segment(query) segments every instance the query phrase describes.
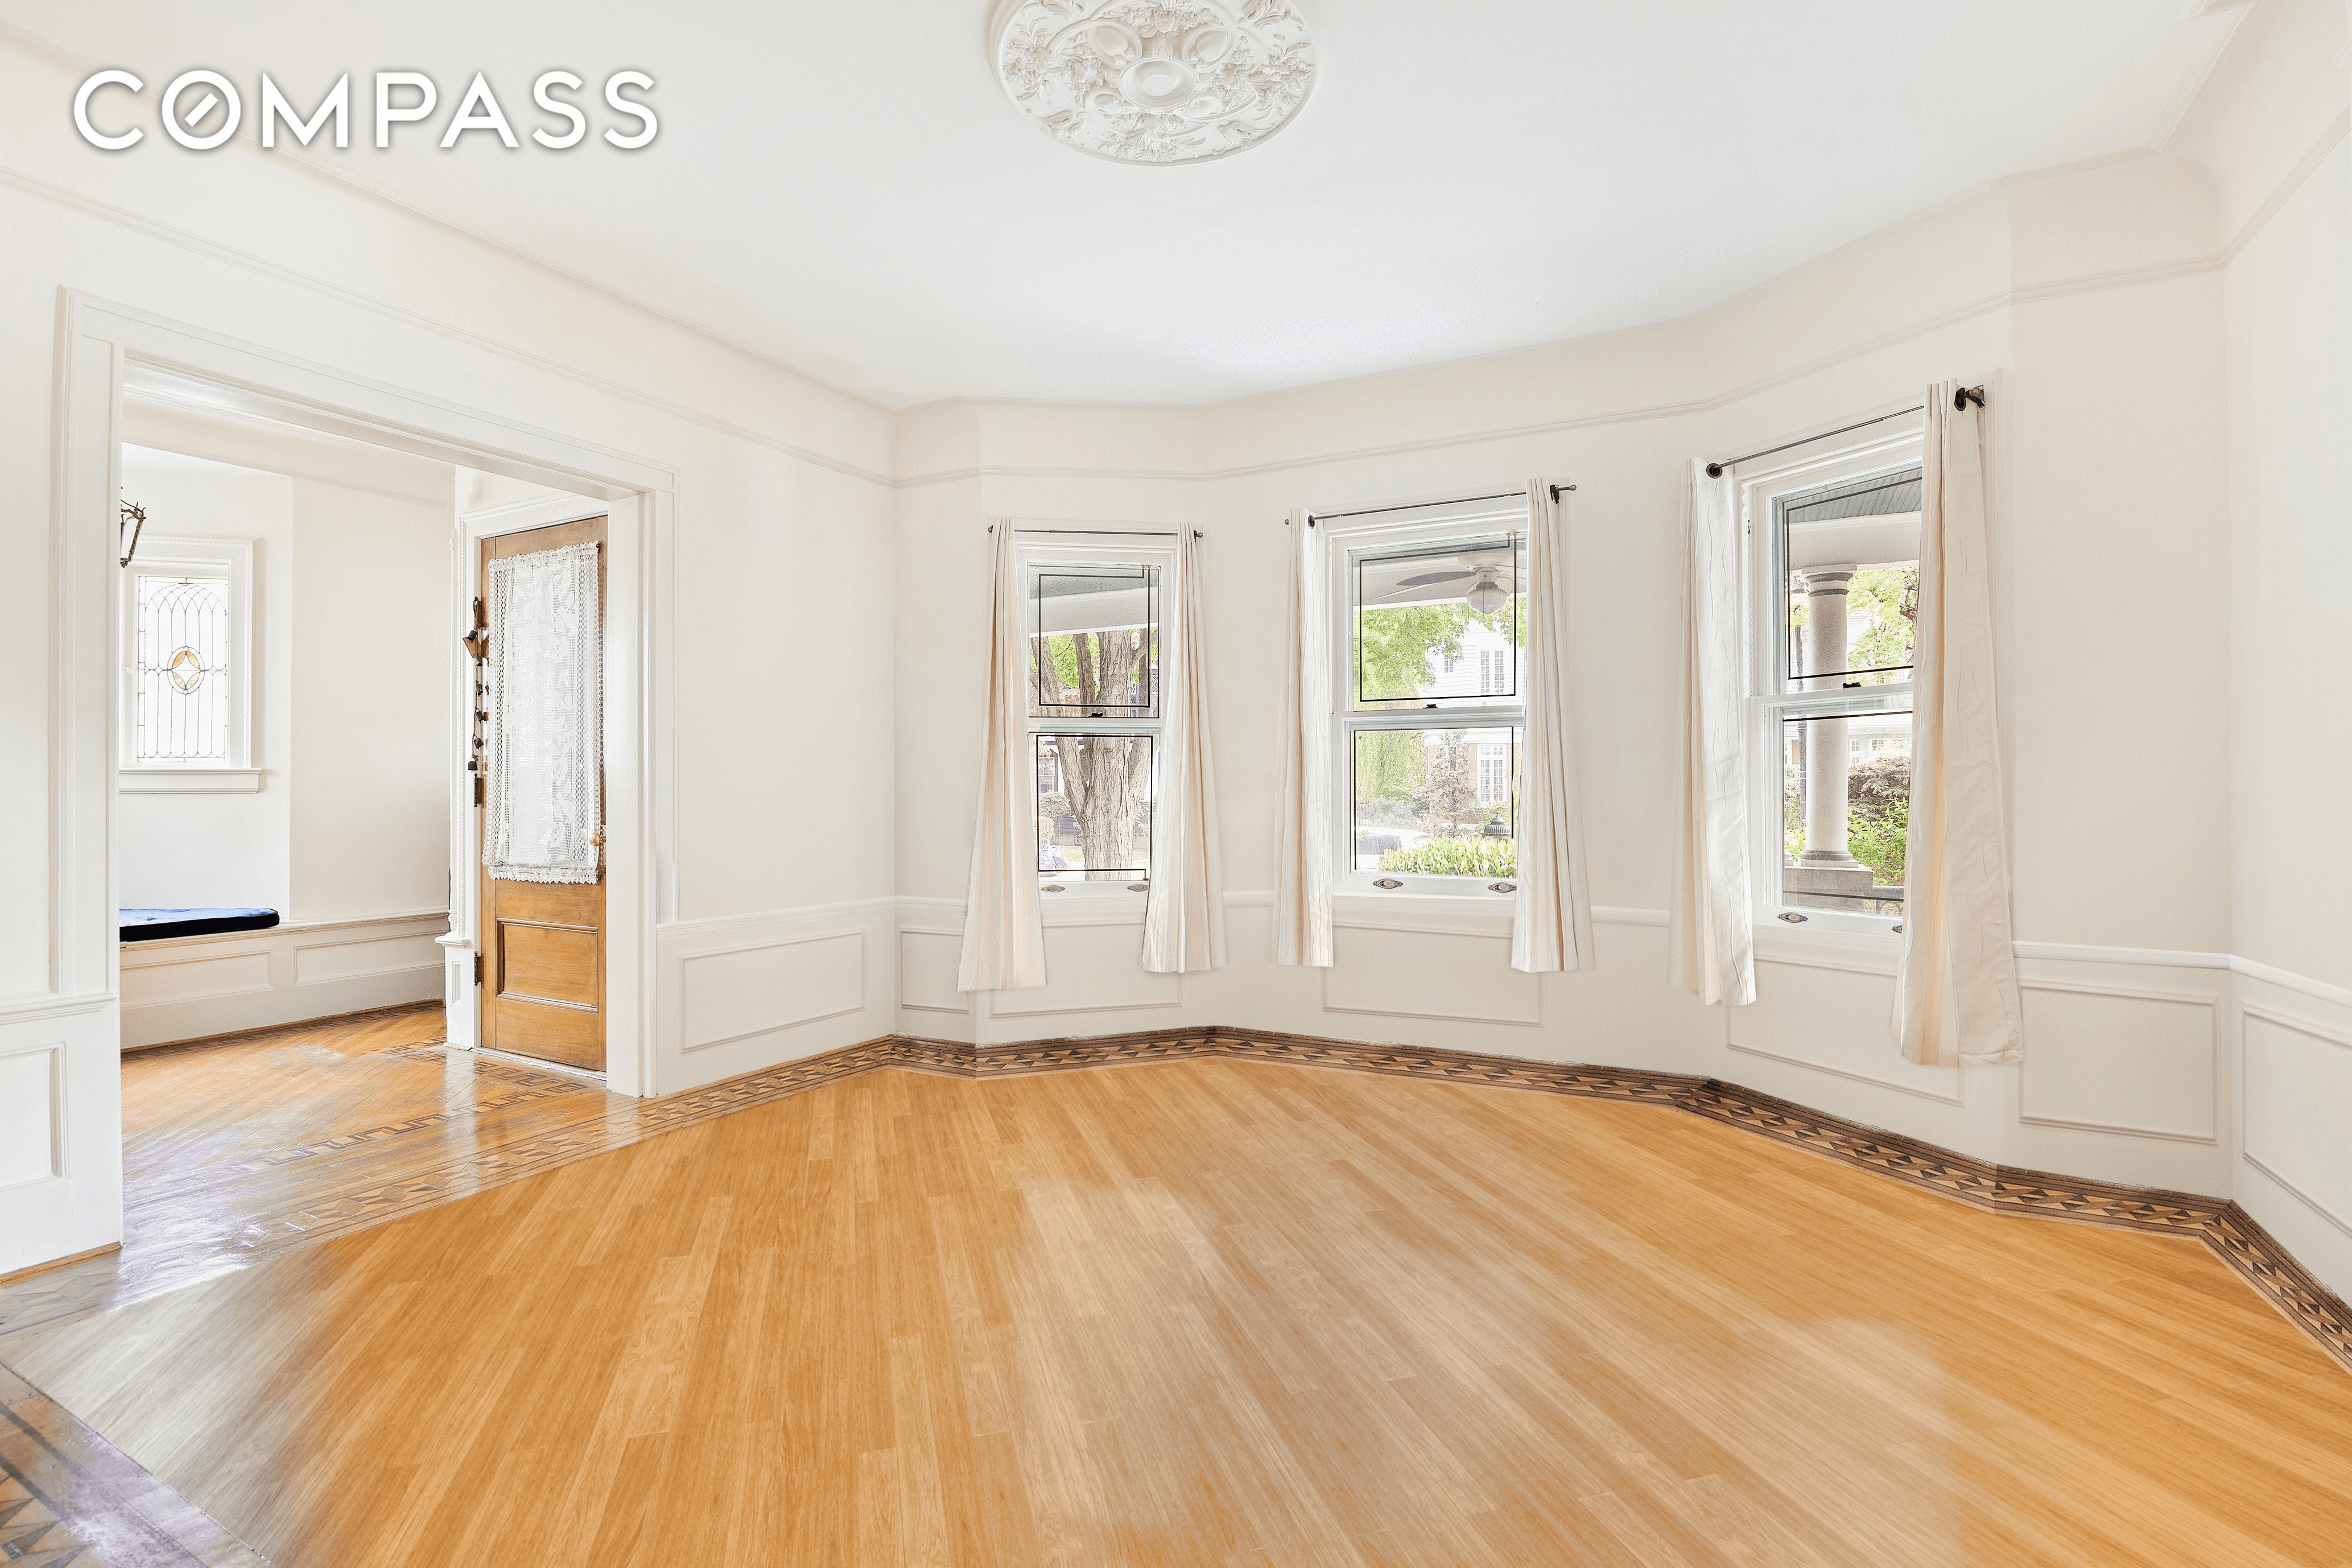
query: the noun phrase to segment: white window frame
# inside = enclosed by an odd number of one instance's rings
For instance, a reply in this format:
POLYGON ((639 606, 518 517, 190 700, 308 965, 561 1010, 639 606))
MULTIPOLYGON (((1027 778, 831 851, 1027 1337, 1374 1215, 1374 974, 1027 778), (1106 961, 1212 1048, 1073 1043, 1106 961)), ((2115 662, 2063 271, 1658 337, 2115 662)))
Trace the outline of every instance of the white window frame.
POLYGON ((1801 714, 1864 713, 1913 707, 1914 685, 1909 681, 1873 686, 1852 693, 1790 689, 1787 666, 1784 543, 1774 502, 1791 494, 1918 465, 1923 458, 1923 428, 1916 420, 1853 444, 1741 476, 1742 569, 1747 580, 1748 749, 1752 903, 1758 927, 1785 932, 1891 937, 1899 931, 1902 917, 1790 905, 1780 897, 1784 852, 1782 726, 1785 718, 1801 714))
POLYGON ((1530 521, 1523 491, 1499 500, 1403 504, 1352 516, 1317 516, 1316 526, 1328 531, 1325 546, 1330 564, 1331 683, 1332 859, 1334 893, 1385 898, 1433 896, 1506 904, 1516 884, 1475 877, 1384 873, 1357 869, 1353 832, 1353 736, 1364 730, 1500 729, 1517 731, 1523 745, 1526 719, 1524 658, 1518 696, 1507 702, 1455 698, 1420 708, 1357 710, 1355 701, 1354 596, 1357 578, 1353 562, 1362 555, 1510 534, 1525 539, 1530 521), (1434 723, 1433 718, 1450 714, 1461 720, 1459 724, 1434 723))
POLYGON ((149 532, 141 539, 131 563, 120 573, 121 723, 118 787, 123 793, 258 793, 263 771, 255 764, 254 734, 255 649, 253 596, 256 541, 166 537, 149 532), (228 758, 219 763, 141 762, 137 752, 137 581, 155 576, 206 578, 226 581, 231 667, 228 686, 228 758))
MULTIPOLYGON (((1176 552, 1172 529, 1167 539, 1106 527, 1099 534, 1085 530, 1066 537, 1023 539, 1016 527, 1015 568, 1021 596, 1024 650, 1029 643, 1029 576, 1034 566, 1142 566, 1157 568, 1161 662, 1159 667, 1159 717, 1146 719, 1028 714, 1026 732, 1028 789, 1032 802, 1031 866, 1039 858, 1034 837, 1037 737, 1055 734, 1142 735, 1153 739, 1151 796, 1156 821, 1166 775, 1165 715, 1167 709, 1165 649, 1177 610, 1174 595, 1176 552)), ((1149 873, 1143 882, 1088 880, 1082 876, 1049 879, 1038 873, 1047 909, 1074 903, 1112 901, 1140 906, 1147 896, 1149 873)), ((1034 687, 1024 694, 1024 709, 1034 709, 1034 687)), ((1054 524, 1055 530, 1069 530, 1068 524, 1054 524)))

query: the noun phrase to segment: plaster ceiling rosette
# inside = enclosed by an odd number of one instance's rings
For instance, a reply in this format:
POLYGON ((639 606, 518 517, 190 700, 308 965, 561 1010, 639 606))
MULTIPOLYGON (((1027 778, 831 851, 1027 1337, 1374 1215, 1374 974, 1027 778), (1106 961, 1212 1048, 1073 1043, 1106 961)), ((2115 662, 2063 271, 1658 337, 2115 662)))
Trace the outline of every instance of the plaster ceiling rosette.
POLYGON ((1013 103, 1056 139, 1085 153, 1128 163, 1178 164, 1218 159, 1260 143, 1299 114, 1312 90, 1319 67, 1316 45, 1297 0, 1000 0, 988 35, 992 64, 1013 103))

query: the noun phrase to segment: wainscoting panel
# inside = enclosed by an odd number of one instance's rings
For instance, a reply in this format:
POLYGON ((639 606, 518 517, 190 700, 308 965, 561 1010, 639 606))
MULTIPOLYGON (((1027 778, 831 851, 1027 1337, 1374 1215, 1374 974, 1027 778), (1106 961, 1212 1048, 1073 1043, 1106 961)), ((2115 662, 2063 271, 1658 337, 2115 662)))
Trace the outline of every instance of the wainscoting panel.
POLYGON ((1825 952, 1822 955, 1759 957, 1756 964, 1758 998, 1753 1005, 1727 1010, 1728 1047, 1734 1051, 1955 1105, 1962 1103, 1962 1076, 1958 1069, 1916 1067, 1904 1060, 1891 1023, 1895 992, 1890 966, 1864 955, 1850 959, 1825 952))
POLYGON ((2348 1237, 2352 1237, 2352 1130, 2347 1130, 2347 1107, 2352 1107, 2352 1035, 2250 1002, 2243 1006, 2243 1159, 2348 1237))
POLYGON ((970 1011, 970 999, 957 989, 960 970, 961 934, 959 931, 930 927, 901 927, 898 935, 899 974, 898 1006, 910 1010, 967 1015, 970 1011))
POLYGON ((126 1013, 162 1005, 271 991, 272 985, 272 953, 266 950, 207 955, 184 955, 167 961, 133 965, 126 960, 121 972, 121 995, 126 1013))
POLYGON ((444 995, 445 954, 436 939, 447 931, 446 914, 430 910, 347 921, 292 923, 268 930, 121 944, 122 1045, 132 1047, 288 1024, 444 995))
POLYGON ((863 1010, 866 1004, 866 932, 863 928, 803 935, 687 956, 680 963, 684 1019, 681 1049, 692 1052, 863 1010))
POLYGON ((31 1048, 13 1047, 0 1055, 0 1189, 58 1175, 58 1137, 61 1122, 62 1044, 52 1044, 31 1048))
POLYGON ((654 1051, 640 1080, 650 1096, 672 1095, 741 1074, 804 1058, 892 1031, 897 1024, 895 900, 872 899, 663 924, 657 931, 654 1051))
POLYGON ((1323 1007, 1328 1012, 1391 1015, 1532 1026, 1540 1023, 1539 978, 1511 968, 1508 936, 1474 935, 1434 927, 1341 922, 1335 927, 1335 965, 1324 973, 1323 1007))
POLYGON ((434 932, 409 936, 299 944, 295 949, 295 984, 311 985, 384 974, 430 972, 437 976, 444 958, 434 932))
POLYGON ((2052 980, 2021 981, 2027 1048, 2021 1074, 2021 1121, 2032 1123, 2203 1143, 2217 1142, 2221 1009, 2214 995, 2052 980))
POLYGON ((1139 917, 1113 923, 1049 926, 1045 933, 1047 985, 1029 990, 995 993, 990 1016, 999 1018, 1172 1007, 1181 1003, 1181 976, 1145 973, 1140 966, 1141 923, 1139 917))

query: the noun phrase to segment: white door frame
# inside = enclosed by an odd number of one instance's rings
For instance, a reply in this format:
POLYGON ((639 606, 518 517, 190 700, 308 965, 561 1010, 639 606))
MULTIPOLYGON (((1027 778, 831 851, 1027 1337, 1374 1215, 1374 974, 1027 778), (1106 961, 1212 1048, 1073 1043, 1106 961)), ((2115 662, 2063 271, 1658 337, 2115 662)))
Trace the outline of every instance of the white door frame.
POLYGON ((51 848, 47 992, 0 1003, 0 1063, 16 1085, 39 1076, 16 1056, 47 1057, 52 1135, 47 1173, 0 1186, 0 1272, 112 1246, 121 1238, 119 955, 113 855, 119 691, 118 505, 122 392, 134 382, 185 401, 245 412, 606 500, 610 516, 605 730, 608 759, 608 1084, 619 1093, 651 1092, 656 1024, 656 927, 674 911, 674 824, 666 747, 656 743, 668 715, 667 601, 677 480, 671 468, 70 290, 61 294, 53 447, 49 827, 51 848))

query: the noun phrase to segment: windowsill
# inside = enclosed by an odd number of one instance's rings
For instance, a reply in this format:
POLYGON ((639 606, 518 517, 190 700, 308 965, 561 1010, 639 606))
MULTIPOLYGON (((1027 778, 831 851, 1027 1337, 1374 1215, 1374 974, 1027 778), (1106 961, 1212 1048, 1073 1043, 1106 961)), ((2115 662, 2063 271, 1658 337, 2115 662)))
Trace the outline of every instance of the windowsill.
POLYGON ((123 794, 236 794, 262 792, 263 769, 257 768, 181 768, 148 767, 118 770, 118 792, 123 794))

